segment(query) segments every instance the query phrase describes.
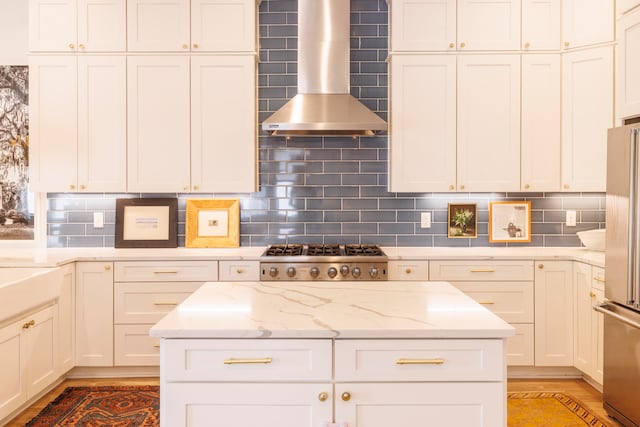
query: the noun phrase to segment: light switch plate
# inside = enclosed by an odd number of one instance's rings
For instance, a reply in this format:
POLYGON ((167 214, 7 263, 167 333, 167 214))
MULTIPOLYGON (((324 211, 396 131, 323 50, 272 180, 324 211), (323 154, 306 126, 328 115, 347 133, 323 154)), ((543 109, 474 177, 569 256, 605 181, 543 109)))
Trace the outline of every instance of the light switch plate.
POLYGON ((567 210, 566 213, 566 226, 567 226, 571 227, 576 226, 576 211, 572 210, 567 210))
POLYGON ((102 212, 94 212, 93 217, 93 227, 96 228, 104 228, 104 213, 102 212))
POLYGON ((421 215, 421 228, 430 228, 431 226, 431 212, 422 212, 421 215))

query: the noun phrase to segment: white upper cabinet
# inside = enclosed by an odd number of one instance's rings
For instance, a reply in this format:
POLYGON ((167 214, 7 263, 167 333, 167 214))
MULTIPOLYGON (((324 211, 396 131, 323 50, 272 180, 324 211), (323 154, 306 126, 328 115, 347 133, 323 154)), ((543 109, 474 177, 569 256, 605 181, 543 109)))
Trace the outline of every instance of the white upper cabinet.
POLYGON ((256 162, 256 100, 255 73, 256 61, 254 55, 213 55, 209 56, 193 56, 191 63, 191 190, 201 192, 255 192, 256 184, 255 166, 256 162))
POLYGON ((562 104, 562 189, 566 191, 606 191, 606 157, 607 129, 613 126, 613 46, 606 46, 597 48, 563 53, 562 104))
POLYGON ((527 51, 536 50, 556 50, 560 49, 560 43, 561 13, 560 0, 522 0, 522 49, 527 51))
POLYGON ((391 60, 391 85, 392 89, 390 125, 391 129, 390 146, 390 190, 395 192, 452 191, 456 189, 456 57, 449 55, 418 55, 394 55, 391 60))
POLYGON ((130 56, 128 62, 128 191, 141 192, 183 192, 190 190, 190 103, 189 56, 130 56))
POLYGON ((614 0, 563 0, 563 45, 565 49, 573 48, 601 43, 610 42, 614 41, 614 0))
POLYGON ((561 91, 560 87, 561 77, 560 66, 561 68, 560 54, 533 54, 522 56, 522 84, 521 163, 521 191, 556 191, 560 188, 561 146, 561 91))
POLYGON ((127 5, 127 23, 128 51, 230 51, 251 52, 255 51, 256 39, 255 31, 256 19, 255 3, 251 0, 169 0, 128 0, 127 5))
POLYGON ((623 16, 618 20, 617 31, 617 37, 618 45, 616 51, 616 117, 621 118, 640 116, 640 9, 638 8, 623 16))
POLYGON ((516 191, 520 189, 520 55, 462 55, 458 57, 458 178, 458 191, 516 191))
POLYGON ((457 30, 458 48, 462 50, 518 50, 520 46, 520 34, 521 4, 520 0, 458 0, 458 21, 457 30))
POLYGON ((456 50, 457 41, 456 32, 456 0, 392 0, 391 5, 391 51, 435 51, 456 50))
POLYGON ((125 0, 29 0, 29 47, 31 51, 84 52, 117 52, 126 50, 126 11, 125 0))

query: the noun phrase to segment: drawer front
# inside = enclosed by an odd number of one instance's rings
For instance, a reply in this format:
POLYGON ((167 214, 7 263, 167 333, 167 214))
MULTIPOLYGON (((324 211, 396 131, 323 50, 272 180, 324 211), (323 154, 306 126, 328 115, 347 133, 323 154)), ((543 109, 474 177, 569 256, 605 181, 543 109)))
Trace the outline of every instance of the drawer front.
POLYGON ((435 340, 335 340, 335 381, 492 381, 500 381, 504 379, 504 346, 502 340, 435 340))
POLYGON ((135 261, 126 261, 124 262, 115 262, 114 280, 117 282, 130 282, 134 281, 143 282, 191 281, 216 281, 218 277, 218 272, 217 261, 143 261, 139 262, 135 261))
POLYGON ((511 324, 516 330, 516 335, 508 338, 506 344, 507 364, 510 366, 534 366, 534 324, 511 324))
POLYGON ((214 382, 233 381, 272 381, 276 382, 293 381, 330 381, 332 372, 332 349, 331 340, 300 340, 296 339, 284 340, 275 339, 259 340, 245 340, 241 339, 225 340, 187 339, 164 339, 162 345, 163 360, 168 361, 162 367, 164 379, 169 382, 188 381, 210 381, 214 382))
POLYGON ((200 287, 203 282, 116 282, 114 286, 114 317, 115 323, 139 324, 144 323, 156 323, 167 313, 173 309, 200 287))
POLYGON ((452 285, 456 287, 507 322, 514 323, 532 323, 534 319, 534 286, 533 282, 453 282, 452 285))
POLYGON ((502 261, 467 260, 463 261, 430 261, 429 269, 430 275, 430 280, 457 281, 530 281, 534 280, 534 264, 533 260, 527 261, 502 261))
POLYGON ((259 261, 219 261, 219 281, 256 281, 260 280, 260 276, 259 261))
POLYGON ((605 269, 600 267, 594 266, 592 266, 592 287, 604 291, 606 281, 605 280, 605 269))
POLYGON ((429 279, 428 261, 389 261, 388 266, 389 280, 410 281, 414 280, 417 281, 425 281, 429 279))
POLYGON ((114 366, 160 366, 160 343, 158 338, 148 336, 151 324, 141 325, 115 325, 114 330, 114 366))

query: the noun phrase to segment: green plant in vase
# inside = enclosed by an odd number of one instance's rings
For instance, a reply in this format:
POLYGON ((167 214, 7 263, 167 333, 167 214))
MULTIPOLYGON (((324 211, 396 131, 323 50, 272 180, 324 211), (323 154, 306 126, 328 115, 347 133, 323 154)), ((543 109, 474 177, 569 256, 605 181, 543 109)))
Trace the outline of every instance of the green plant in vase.
POLYGON ((456 235, 461 236, 459 235, 464 235, 467 231, 468 227, 471 222, 473 218, 474 214, 471 210, 467 209, 456 209, 452 217, 452 221, 458 228, 456 235))

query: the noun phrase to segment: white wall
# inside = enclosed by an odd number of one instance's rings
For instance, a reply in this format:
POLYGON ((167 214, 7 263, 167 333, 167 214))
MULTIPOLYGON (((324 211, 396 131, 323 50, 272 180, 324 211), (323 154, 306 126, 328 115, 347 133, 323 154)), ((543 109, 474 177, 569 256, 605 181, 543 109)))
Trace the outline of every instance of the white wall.
POLYGON ((28 49, 28 0, 0 0, 0 65, 28 65, 27 55, 28 49))

